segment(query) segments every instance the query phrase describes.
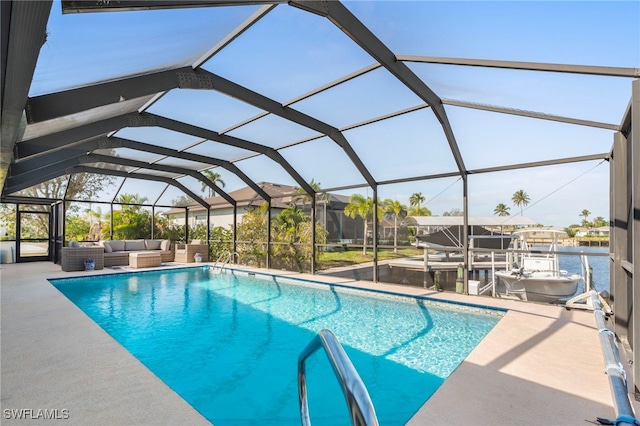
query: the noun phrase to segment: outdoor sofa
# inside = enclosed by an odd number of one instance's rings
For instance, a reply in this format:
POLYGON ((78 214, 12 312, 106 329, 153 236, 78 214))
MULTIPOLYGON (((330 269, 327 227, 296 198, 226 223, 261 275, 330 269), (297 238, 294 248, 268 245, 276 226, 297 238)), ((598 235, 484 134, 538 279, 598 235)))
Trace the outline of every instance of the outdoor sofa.
POLYGON ((68 247, 63 247, 61 253, 61 266, 62 270, 67 272, 72 271, 82 271, 88 268, 85 262, 89 261, 93 261, 93 269, 98 270, 103 269, 104 265, 104 259, 102 247, 94 246, 81 246, 73 240, 68 247))
POLYGON ((170 240, 150 240, 141 239, 137 240, 101 240, 98 244, 104 248, 104 267, 119 266, 124 266, 129 265, 129 253, 148 251, 157 251, 160 253, 162 262, 172 262, 174 259, 174 254, 170 240))

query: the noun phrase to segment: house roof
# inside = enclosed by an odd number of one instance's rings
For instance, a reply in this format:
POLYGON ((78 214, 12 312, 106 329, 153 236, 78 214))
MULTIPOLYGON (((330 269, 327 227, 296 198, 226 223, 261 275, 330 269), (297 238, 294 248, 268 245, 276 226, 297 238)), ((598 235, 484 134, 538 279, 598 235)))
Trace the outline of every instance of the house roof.
MULTIPOLYGON (((300 195, 299 191, 296 187, 268 182, 258 182, 257 186, 272 198, 272 207, 279 208, 285 208, 289 206, 292 200, 295 195, 300 195)), ((231 192, 227 193, 237 201, 237 207, 259 206, 266 201, 252 188, 248 186, 231 192)), ((211 210, 229 208, 230 204, 222 196, 216 196, 204 199, 211 206, 211 210)), ((187 205, 190 211, 196 212, 205 210, 198 202, 193 202, 187 205)), ((175 208, 165 212, 166 215, 176 214, 180 214, 184 213, 184 208, 175 208)))
MULTIPOLYGON (((258 182, 256 185, 271 197, 271 206, 274 208, 286 208, 290 206, 295 196, 301 196, 300 188, 288 185, 269 182, 258 182)), ((264 199, 252 188, 248 186, 231 192, 227 193, 237 201, 237 207, 243 207, 258 206, 264 203, 264 199)), ((221 196, 213 196, 204 200, 211 205, 211 210, 225 209, 230 208, 230 204, 221 196)), ((333 204, 348 203, 348 197, 341 195, 333 194, 329 194, 328 203, 333 204)), ((190 212, 196 212, 205 210, 198 202, 192 202, 187 206, 190 212)), ((174 208, 165 212, 164 215, 183 214, 185 208, 174 208)))

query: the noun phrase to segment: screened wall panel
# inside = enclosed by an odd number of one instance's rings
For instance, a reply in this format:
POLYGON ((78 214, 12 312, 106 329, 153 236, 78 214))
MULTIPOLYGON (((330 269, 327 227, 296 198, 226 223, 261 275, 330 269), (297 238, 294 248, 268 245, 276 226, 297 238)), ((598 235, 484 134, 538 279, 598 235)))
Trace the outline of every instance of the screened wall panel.
POLYGON ((210 167, 210 164, 192 161, 173 157, 168 157, 156 162, 157 164, 182 168, 194 171, 210 167))
POLYGON ((47 29, 47 40, 42 50, 30 92, 31 96, 85 85, 89 83, 178 66, 191 64, 208 51, 211 47, 256 10, 256 6, 225 8, 191 8, 170 10, 124 11, 116 13, 88 13, 63 15, 58 1, 52 8, 47 29), (69 20, 78 23, 71 26, 69 20))
POLYGON ((364 178, 354 165, 345 152, 332 140, 327 137, 326 137, 279 150, 283 157, 289 161, 293 167, 300 171, 303 178, 308 182, 313 179, 316 183, 320 183, 322 188, 328 188, 347 185, 361 184, 365 183, 364 178))
MULTIPOLYGON (((125 177, 111 176, 108 181, 101 181, 104 183, 108 182, 108 184, 102 185, 100 189, 95 192, 93 200, 101 202, 111 202, 117 194, 119 189, 125 180, 125 177)), ((96 180, 105 176, 103 175, 97 175, 96 180)))
POLYGON ((254 155, 255 152, 236 147, 213 141, 205 141, 185 150, 187 152, 206 156, 223 160, 230 161, 236 160, 250 155, 254 155))
POLYGON ((225 186, 220 185, 224 191, 228 193, 232 191, 240 189, 246 187, 248 184, 243 181, 240 177, 224 168, 220 167, 215 167, 208 170, 211 172, 219 175, 219 180, 223 181, 225 186))
POLYGON ((424 103, 421 99, 391 75, 386 69, 379 68, 355 79, 339 85, 294 104, 293 107, 338 128, 342 128, 356 124, 363 121, 395 112, 424 103))
MULTIPOLYGON (((117 164, 102 162, 90 162, 88 163, 84 163, 81 165, 101 169, 125 172, 129 173, 134 171, 137 169, 135 167, 119 165, 117 164)), ((105 175, 104 179, 108 179, 110 177, 107 175, 105 175)))
POLYGON ((628 104, 631 78, 534 71, 416 63, 406 63, 409 67, 435 91, 441 98, 530 111, 572 118, 618 124, 628 104))
POLYGON ((106 193, 112 191, 118 179, 112 176, 100 174, 88 173, 73 173, 64 194, 64 198, 73 200, 102 201, 101 198, 106 193))
POLYGON ((135 173, 141 173, 146 175, 157 176, 162 178, 166 178, 173 179, 183 175, 181 174, 174 173, 144 168, 137 168, 139 169, 135 169, 135 173))
POLYGON ((220 132, 231 126, 255 115, 263 111, 246 103, 225 95, 214 90, 200 90, 176 89, 170 91, 148 109, 149 112, 215 131, 220 132))
POLYGON ((151 200, 156 203, 155 204, 163 206, 184 206, 193 202, 193 200, 182 191, 178 188, 171 185, 168 185, 163 191, 151 200))
POLYGON ((272 114, 266 116, 229 132, 228 134, 242 139, 268 146, 274 148, 280 147, 297 141, 318 135, 318 132, 306 127, 272 114))
POLYGON ((502 203, 509 207, 508 213, 513 216, 522 214, 547 226, 581 224, 581 212, 585 209, 591 212, 590 219, 600 216, 604 218, 608 217, 608 206, 599 200, 608 198, 609 187, 608 182, 609 167, 605 160, 535 168, 532 179, 532 172, 526 169, 474 175, 469 177, 469 214, 473 216, 480 215, 493 215, 498 203, 502 203), (512 200, 514 193, 522 189, 530 199, 528 205, 516 206, 512 200))
POLYGON ((131 178, 127 178, 117 195, 115 201, 118 202, 131 196, 136 199, 138 203, 145 204, 152 204, 154 200, 158 198, 167 185, 166 183, 131 178))
POLYGON ((343 132, 356 152, 378 181, 407 177, 411 177, 450 172, 457 172, 457 166, 450 151, 441 126, 429 108, 343 132))
POLYGON ((370 64, 372 59, 355 45, 338 29, 326 19, 286 6, 279 6, 264 18, 243 34, 231 46, 221 51, 202 67, 282 103, 370 64))
POLYGON ((157 154, 151 153, 144 151, 126 148, 117 148, 115 149, 100 149, 93 151, 93 153, 113 156, 139 161, 146 162, 150 163, 158 160, 163 157, 157 154))
MULTIPOLYGON (((209 187, 200 181, 190 176, 185 176, 176 179, 177 182, 183 185, 197 195, 203 198, 209 196, 209 187)), ((222 185, 218 185, 221 187, 222 189, 222 185)))
POLYGON ((462 199, 460 195, 461 187, 461 179, 457 177, 392 184, 379 186, 378 191, 378 197, 382 206, 384 200, 388 200, 397 201, 406 208, 407 215, 418 216, 430 215, 439 216, 454 209, 462 209, 462 199))
POLYGON ((167 148, 178 150, 186 147, 202 139, 201 138, 167 129, 159 127, 128 127, 117 132, 115 136, 123 138, 146 143, 167 148))
MULTIPOLYGON (((63 175, 58 177, 16 192, 11 195, 43 198, 63 198, 69 182, 69 175, 63 175)), ((77 186, 74 185, 71 192, 76 191, 77 186)))
POLYGON ((299 186, 299 185, 292 176, 285 171, 279 164, 264 156, 259 156, 236 162, 235 165, 254 182, 268 182, 277 183, 294 186, 299 186))
POLYGON ((398 54, 426 55, 435 56, 581 64, 607 64, 613 66, 637 66, 640 56, 637 48, 638 28, 620 30, 620 16, 637 17, 639 12, 637 2, 616 2, 615 7, 609 2, 368 2, 345 2, 346 7, 393 51, 398 54), (615 54, 621 50, 628 53, 624 55, 615 54))
POLYGON ((599 153, 607 153, 611 148, 611 131, 557 122, 546 122, 525 117, 503 114, 499 114, 465 108, 447 107, 448 117, 457 130, 456 137, 467 168, 471 169, 571 157, 599 153))

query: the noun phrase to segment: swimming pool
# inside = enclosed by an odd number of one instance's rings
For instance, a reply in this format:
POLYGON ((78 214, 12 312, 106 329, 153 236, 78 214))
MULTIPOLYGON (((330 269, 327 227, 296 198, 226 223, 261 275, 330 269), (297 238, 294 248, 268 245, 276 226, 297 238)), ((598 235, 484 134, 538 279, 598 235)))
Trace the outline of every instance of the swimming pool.
MULTIPOLYGON (((343 345, 371 395, 381 425, 403 425, 435 391, 501 318, 505 311, 463 305, 455 305, 379 292, 368 292, 337 286, 260 274, 251 275, 241 271, 221 274, 203 267, 50 280, 58 289, 205 417, 218 426, 255 424, 300 425, 297 389, 297 357, 317 332, 324 328, 332 330, 343 345)), ((307 381, 311 418, 314 425, 337 425, 350 423, 342 393, 325 356, 319 351, 307 361, 307 381)))

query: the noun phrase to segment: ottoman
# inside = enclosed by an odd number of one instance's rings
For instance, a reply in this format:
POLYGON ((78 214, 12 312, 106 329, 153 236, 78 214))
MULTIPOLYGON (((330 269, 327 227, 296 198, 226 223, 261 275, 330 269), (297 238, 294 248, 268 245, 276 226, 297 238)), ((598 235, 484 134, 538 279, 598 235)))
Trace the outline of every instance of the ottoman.
POLYGON ((161 258, 161 254, 159 251, 155 252, 151 251, 142 251, 140 252, 133 252, 129 254, 129 266, 136 268, 152 267, 161 266, 162 261, 161 258))

